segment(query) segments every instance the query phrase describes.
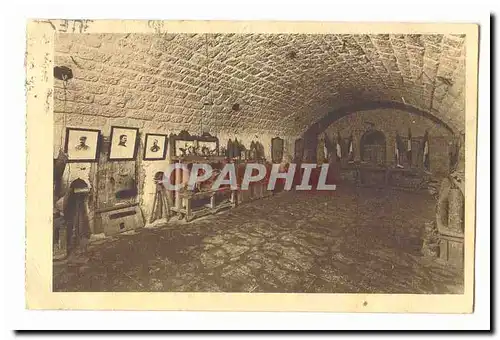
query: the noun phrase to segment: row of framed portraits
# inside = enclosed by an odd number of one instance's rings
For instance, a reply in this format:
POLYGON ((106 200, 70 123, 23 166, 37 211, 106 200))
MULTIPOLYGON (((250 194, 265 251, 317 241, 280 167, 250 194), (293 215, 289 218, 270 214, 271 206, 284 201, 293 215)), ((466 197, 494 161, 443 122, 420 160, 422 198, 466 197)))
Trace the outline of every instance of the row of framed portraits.
MULTIPOLYGON (((101 131, 96 129, 91 129, 68 127, 66 131, 65 145, 64 150, 68 157, 68 162, 94 162, 98 160, 101 144, 101 131)), ((114 161, 136 160, 139 144, 139 129, 135 128, 118 126, 112 126, 109 142, 108 156, 108 160, 114 161)), ((163 134, 153 134, 147 133, 145 136, 145 144, 143 158, 145 160, 165 160, 168 141, 168 136, 163 134)))

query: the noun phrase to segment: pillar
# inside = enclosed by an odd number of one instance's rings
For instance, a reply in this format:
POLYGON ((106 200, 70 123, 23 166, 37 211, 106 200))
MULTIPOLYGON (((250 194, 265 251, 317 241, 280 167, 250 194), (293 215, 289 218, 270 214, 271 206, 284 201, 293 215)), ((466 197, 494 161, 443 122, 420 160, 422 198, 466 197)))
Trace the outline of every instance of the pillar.
POLYGON ((464 198, 461 192, 458 188, 451 188, 449 192, 449 200, 448 229, 456 233, 463 233, 464 213, 464 198))
POLYGON ((439 231, 440 244, 440 258, 445 261, 453 265, 462 266, 464 259, 464 198, 460 189, 452 186, 448 186, 447 190, 441 190, 440 195, 445 195, 447 208, 447 216, 438 216, 438 220, 441 218, 446 225, 442 225, 439 231))

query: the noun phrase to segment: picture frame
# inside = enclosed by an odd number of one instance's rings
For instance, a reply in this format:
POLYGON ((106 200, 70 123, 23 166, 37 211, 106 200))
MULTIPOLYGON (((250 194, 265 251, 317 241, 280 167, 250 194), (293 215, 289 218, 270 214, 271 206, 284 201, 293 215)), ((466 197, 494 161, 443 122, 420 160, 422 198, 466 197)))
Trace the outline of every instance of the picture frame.
POLYGON ((198 142, 198 151, 200 155, 205 156, 218 156, 219 154, 219 139, 216 137, 207 132, 205 132, 201 136, 197 138, 198 142))
POLYGON ((199 136, 191 135, 188 131, 184 130, 177 134, 170 134, 170 157, 177 158, 181 158, 194 156, 204 157, 219 156, 219 140, 217 137, 213 136, 206 132, 199 136))
POLYGON ((165 160, 167 151, 168 143, 168 135, 162 134, 150 133, 146 133, 145 137, 144 150, 143 160, 165 160))
POLYGON ((271 152, 272 162, 275 163, 280 163, 283 161, 284 151, 284 139, 283 139, 279 137, 273 137, 271 141, 271 152))
POLYGON ((109 148, 108 161, 116 161, 135 160, 137 156, 139 136, 139 128, 126 127, 120 126, 111 126, 110 143, 109 148))
POLYGON ((170 139, 170 146, 171 150, 170 157, 183 157, 187 156, 189 150, 194 150, 197 146, 197 140, 196 136, 190 135, 188 131, 184 130, 177 134, 171 134, 170 139))
POLYGON ((97 162, 99 157, 101 141, 101 130, 84 128, 68 127, 67 126, 65 138, 64 151, 68 156, 68 162, 97 162))

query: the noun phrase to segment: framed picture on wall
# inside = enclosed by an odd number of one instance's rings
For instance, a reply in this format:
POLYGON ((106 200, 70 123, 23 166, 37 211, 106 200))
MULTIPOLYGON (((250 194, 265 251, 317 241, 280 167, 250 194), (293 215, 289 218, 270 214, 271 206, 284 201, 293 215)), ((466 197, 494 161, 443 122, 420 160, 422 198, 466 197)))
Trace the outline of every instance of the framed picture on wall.
POLYGON ((194 154, 194 150, 196 149, 197 145, 197 141, 195 140, 175 140, 175 148, 174 150, 175 156, 179 156, 182 157, 194 154))
POLYGON ((211 135, 207 132, 205 132, 202 136, 198 138, 198 151, 200 155, 205 156, 211 156, 218 155, 219 153, 219 141, 217 137, 211 135))
POLYGON ((64 151, 68 156, 68 162, 93 162, 97 161, 99 153, 100 130, 68 127, 66 130, 66 134, 64 151))
POLYGON ((139 128, 135 128, 116 126, 112 126, 111 129, 110 143, 109 156, 108 160, 134 160, 137 156, 139 128))
POLYGON ((282 162, 283 158, 284 146, 284 141, 282 138, 276 137, 271 139, 271 150, 272 162, 274 163, 278 163, 282 162))
POLYGON ((147 133, 145 137, 144 157, 142 158, 145 160, 164 160, 166 157, 167 146, 168 140, 167 142, 168 137, 167 135, 159 134, 151 134, 147 133))

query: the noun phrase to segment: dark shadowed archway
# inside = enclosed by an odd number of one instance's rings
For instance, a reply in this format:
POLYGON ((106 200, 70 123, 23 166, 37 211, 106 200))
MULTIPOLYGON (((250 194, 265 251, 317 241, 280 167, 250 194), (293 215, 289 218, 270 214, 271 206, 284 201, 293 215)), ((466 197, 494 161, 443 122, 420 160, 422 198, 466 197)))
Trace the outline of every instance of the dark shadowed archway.
MULTIPOLYGON (((450 122, 445 121, 433 114, 429 112, 404 103, 387 101, 364 101, 359 103, 338 108, 332 111, 310 126, 303 134, 304 144, 304 151, 309 155, 314 156, 316 154, 317 142, 318 136, 322 133, 334 122, 350 114, 358 112, 380 109, 390 109, 412 113, 426 118, 442 126, 453 134, 457 134, 460 130, 450 122)), ((315 159, 311 159, 310 161, 315 161, 315 159)))

